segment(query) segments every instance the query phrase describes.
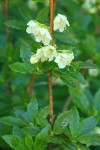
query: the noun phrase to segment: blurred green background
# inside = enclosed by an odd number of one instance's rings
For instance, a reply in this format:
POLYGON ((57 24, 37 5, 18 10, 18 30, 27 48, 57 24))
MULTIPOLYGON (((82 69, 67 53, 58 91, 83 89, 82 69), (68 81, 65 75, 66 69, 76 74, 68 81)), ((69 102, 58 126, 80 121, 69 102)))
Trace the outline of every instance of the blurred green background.
MULTIPOLYGON (((85 69, 81 70, 86 80, 86 84, 80 84, 75 88, 69 88, 64 85, 59 78, 55 82, 55 78, 53 76, 53 87, 54 105, 54 109, 55 115, 65 110, 70 109, 75 104, 83 118, 92 115, 96 115, 100 123, 100 116, 99 118, 100 110, 100 57, 100 0, 58 0, 56 6, 55 17, 58 13, 66 15, 69 21, 71 26, 62 34, 57 31, 54 35, 55 41, 57 45, 60 49, 71 49, 71 46, 78 50, 75 59, 84 61, 85 60, 91 59, 96 66, 96 69, 85 69), (96 99, 96 109, 92 107, 93 105, 93 99, 96 99), (87 100, 90 105, 87 109, 86 106, 87 100)), ((26 32, 27 22, 33 19, 49 25, 49 8, 48 1, 45 0, 45 3, 37 3, 31 0, 8 0, 9 3, 7 5, 7 0, 0 0, 0 116, 13 115, 14 111, 18 108, 24 108, 30 100, 29 86, 32 79, 31 75, 27 74, 22 74, 11 71, 8 65, 18 61, 22 61, 20 57, 20 46, 23 47, 31 48, 31 50, 35 52, 39 46, 26 32)), ((48 104, 48 80, 46 75, 41 76, 35 76, 34 87, 33 92, 37 99, 40 107, 44 106, 48 104)), ((5 134, 10 133, 10 127, 0 123, 0 150, 9 149, 2 139, 1 136, 5 134)), ((92 150, 100 150, 100 147, 91 147, 92 150)), ((100 132, 99 123, 98 126, 98 132, 100 132)))

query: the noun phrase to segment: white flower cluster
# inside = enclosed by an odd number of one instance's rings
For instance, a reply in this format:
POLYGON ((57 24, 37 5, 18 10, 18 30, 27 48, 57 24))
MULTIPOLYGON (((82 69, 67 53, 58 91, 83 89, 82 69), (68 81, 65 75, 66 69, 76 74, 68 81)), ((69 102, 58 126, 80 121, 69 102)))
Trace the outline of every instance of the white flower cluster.
MULTIPOLYGON (((29 34, 34 35, 36 42, 41 42, 45 45, 49 45, 49 44, 52 39, 52 38, 49 32, 46 28, 41 27, 40 24, 39 25, 36 21, 30 20, 27 24, 28 28, 27 26, 26 32, 29 34)), ((58 30, 58 28, 60 32, 62 32, 66 29, 66 25, 70 26, 66 16, 59 14, 55 17, 54 22, 54 31, 58 30)))
POLYGON ((29 34, 34 35, 36 42, 41 42, 45 45, 49 45, 49 44, 52 39, 50 34, 48 30, 42 27, 36 22, 32 20, 27 23, 28 27, 27 26, 26 32, 29 34))
POLYGON ((43 47, 39 49, 38 49, 36 54, 32 55, 30 60, 31 64, 34 64, 40 61, 43 62, 47 60, 50 61, 54 60, 54 62, 58 64, 59 68, 62 69, 66 67, 68 65, 69 66, 71 62, 74 58, 74 54, 72 53, 57 53, 56 49, 54 49, 56 48, 50 45, 47 46, 43 47))
POLYGON ((100 11, 100 2, 99 4, 98 0, 85 0, 82 6, 83 9, 88 12, 93 14, 97 12, 99 9, 100 11), (98 5, 97 6, 97 4, 98 4, 98 5))
POLYGON ((54 22, 54 31, 59 30, 61 32, 62 32, 66 29, 66 25, 69 26, 71 25, 69 23, 66 16, 59 14, 55 17, 54 22))
MULTIPOLYGON (((28 26, 26 30, 27 33, 33 35, 34 35, 36 41, 38 42, 42 42, 45 46, 37 50, 37 53, 32 55, 30 59, 30 63, 33 64, 38 63, 39 61, 43 62, 48 60, 49 61, 53 61, 59 65, 57 66, 61 69, 65 68, 68 64, 69 66, 71 62, 74 58, 74 54, 72 53, 70 53, 66 51, 62 53, 59 53, 57 52, 55 47, 50 45, 50 41, 52 40, 51 36, 47 28, 43 28, 45 27, 39 23, 35 22, 37 21, 30 20, 32 21, 29 21, 27 25, 28 25, 28 26)), ((60 30, 58 31, 62 32, 66 29, 66 25, 69 26, 70 26, 66 16, 59 14, 55 17, 54 22, 54 31, 56 30, 60 30)))

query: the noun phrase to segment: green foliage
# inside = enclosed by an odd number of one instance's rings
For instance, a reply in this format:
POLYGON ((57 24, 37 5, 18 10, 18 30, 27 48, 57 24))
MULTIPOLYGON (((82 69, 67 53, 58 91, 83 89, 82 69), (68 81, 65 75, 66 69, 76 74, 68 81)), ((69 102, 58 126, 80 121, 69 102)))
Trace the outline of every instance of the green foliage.
POLYGON ((4 24, 7 26, 17 30, 25 30, 26 26, 24 22, 17 20, 8 20, 10 21, 6 21, 4 24))
POLYGON ((34 68, 31 64, 25 63, 16 62, 16 63, 9 65, 9 66, 13 71, 21 73, 33 73, 35 69, 34 68))
POLYGON ((58 0, 55 12, 55 16, 59 13, 66 15, 71 25, 62 33, 57 32, 53 33, 53 42, 57 44, 58 49, 64 49, 73 51, 75 58, 71 65, 66 67, 63 69, 59 69, 56 63, 47 61, 32 65, 30 63, 30 59, 31 55, 36 53, 37 49, 44 45, 34 42, 34 38, 26 33, 27 22, 30 20, 36 20, 48 26, 49 26, 49 0, 32 0, 30 4, 30 0, 13 0, 9 2, 8 20, 5 20, 5 1, 1 0, 0 3, 0 53, 0 125, 0 149, 4 150, 4 149, 27 150, 48 150, 48 144, 52 142, 53 150, 60 150, 58 149, 67 150, 100 150, 100 76, 100 35, 99 28, 100 24, 99 7, 99 3, 95 5, 95 9, 89 9, 87 10, 83 8, 84 1, 78 0, 62 1, 58 0), (49 108, 47 98, 48 100, 47 74, 49 70, 52 70, 54 105, 55 120, 52 128, 49 122, 49 108), (33 91, 35 96, 30 99, 30 87, 33 91), (32 80, 31 74, 34 74, 35 78, 34 84, 32 80), (95 76, 89 72, 94 69, 95 76), (95 10, 95 12, 90 13, 90 10, 95 10), (35 95, 38 99, 36 101, 35 95))

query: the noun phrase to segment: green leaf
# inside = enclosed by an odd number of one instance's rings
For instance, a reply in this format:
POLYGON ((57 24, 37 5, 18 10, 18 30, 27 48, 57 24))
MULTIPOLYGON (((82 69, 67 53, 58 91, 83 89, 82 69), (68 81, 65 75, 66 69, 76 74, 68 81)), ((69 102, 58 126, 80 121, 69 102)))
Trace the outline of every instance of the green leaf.
POLYGON ((26 137, 25 136, 24 132, 17 126, 14 126, 13 129, 13 134, 18 136, 22 138, 26 137))
POLYGON ((15 114, 17 118, 21 118, 23 121, 28 122, 29 120, 27 113, 23 110, 17 109, 15 110, 15 114))
POLYGON ((56 118, 54 126, 53 130, 55 134, 60 134, 64 132, 64 130, 69 123, 71 116, 71 111, 67 111, 62 113, 57 117, 57 120, 56 118))
POLYGON ((90 150, 89 147, 87 147, 82 144, 77 144, 77 146, 78 150, 90 150))
POLYGON ((26 23, 23 22, 18 20, 8 20, 10 21, 6 21, 4 24, 9 27, 19 30, 25 30, 26 26, 26 23))
POLYGON ((37 2, 45 3, 49 0, 34 0, 32 1, 37 2))
POLYGON ((83 144, 85 144, 89 146, 90 145, 97 146, 95 145, 100 145, 100 134, 86 134, 77 138, 78 142, 79 142, 83 144))
POLYGON ((40 128, 34 125, 30 124, 31 125, 28 125, 23 128, 22 127, 22 131, 26 134, 30 134, 33 138, 34 137, 39 133, 40 129, 40 128))
POLYGON ((80 121, 80 117, 78 112, 76 108, 74 106, 72 110, 71 109, 72 113, 71 118, 70 117, 69 127, 72 137, 76 137, 79 130, 80 121))
POLYGON ((35 119, 37 120, 35 120, 37 124, 43 128, 49 124, 48 120, 45 118, 43 118, 45 117, 40 115, 40 114, 37 114, 35 119))
POLYGON ((33 145, 34 147, 33 142, 33 140, 31 136, 28 134, 27 134, 25 138, 25 142, 26 146, 28 149, 29 150, 33 150, 33 145))
POLYGON ((5 117, 0 118, 0 121, 5 124, 9 125, 18 126, 22 126, 26 124, 26 122, 25 122, 21 119, 15 117, 9 116, 5 117))
POLYGON ((80 69, 84 68, 89 69, 91 69, 94 68, 92 69, 96 68, 96 65, 93 64, 93 61, 89 60, 88 60, 85 62, 80 61, 79 63, 80 69))
POLYGON ((84 119, 80 124, 79 133, 78 131, 78 136, 85 134, 87 134, 91 132, 93 130, 97 123, 95 119, 93 118, 95 117, 91 117, 84 119))
POLYGON ((55 62, 51 61, 52 62, 46 61, 42 63, 41 66, 40 70, 44 72, 44 73, 50 70, 53 70, 57 65, 55 62))
POLYGON ((63 139, 59 138, 61 137, 50 136, 49 138, 49 142, 52 143, 61 145, 63 143, 63 139))
POLYGON ((66 138, 66 142, 65 139, 62 145, 62 146, 64 149, 62 150, 77 150, 77 145, 76 144, 72 142, 67 139, 66 138))
POLYGON ((30 121, 33 122, 34 122, 34 119, 38 111, 38 103, 35 97, 32 97, 31 101, 30 102, 27 107, 27 113, 30 121))
POLYGON ((42 11, 41 9, 37 15, 36 20, 42 23, 43 21, 43 23, 48 21, 49 8, 47 7, 43 8, 42 11), (43 16, 43 17, 42 18, 42 16, 43 16))
POLYGON ((34 148, 36 150, 44 150, 47 146, 47 145, 49 142, 48 138, 51 130, 51 126, 49 125, 47 126, 43 129, 41 131, 36 137, 35 139, 34 148))
POLYGON ((33 65, 27 63, 23 63, 17 62, 8 66, 12 69, 10 70, 12 70, 16 72, 25 73, 33 73, 34 71, 35 70, 33 65))
POLYGON ((46 118, 49 114, 49 106, 45 106, 45 107, 41 109, 39 114, 40 114, 41 117, 46 118))
POLYGON ((100 88, 96 93, 94 97, 93 103, 93 107, 98 111, 100 112, 100 88))
POLYGON ((15 135, 7 135, 3 136, 3 138, 5 141, 6 142, 10 145, 10 147, 15 149, 16 150, 27 150, 27 149, 24 142, 19 136, 15 135))
POLYGON ((23 62, 28 63, 30 62, 30 58, 32 54, 33 53, 29 50, 31 49, 23 45, 21 45, 20 52, 20 57, 22 58, 23 62))
POLYGON ((78 72, 74 73, 71 73, 71 76, 79 82, 83 83, 84 85, 86 82, 82 74, 78 72))
POLYGON ((70 89, 70 92, 73 99, 74 104, 84 113, 87 113, 89 111, 90 105, 88 100, 86 96, 81 89, 77 88, 73 88, 75 89, 70 89))
POLYGON ((60 78, 65 85, 69 87, 75 87, 76 85, 75 79, 73 79, 70 75, 66 75, 66 79, 65 77, 60 77, 60 78))

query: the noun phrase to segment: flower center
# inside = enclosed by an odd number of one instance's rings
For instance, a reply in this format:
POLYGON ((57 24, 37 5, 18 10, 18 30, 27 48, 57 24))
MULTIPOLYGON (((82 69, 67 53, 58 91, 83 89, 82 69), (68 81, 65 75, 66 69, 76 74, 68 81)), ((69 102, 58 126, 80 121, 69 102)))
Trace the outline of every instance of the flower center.
POLYGON ((61 62, 65 62, 64 56, 63 58, 61 55, 61 60, 60 58, 61 62))
POLYGON ((52 52, 52 50, 50 50, 49 49, 48 54, 51 54, 52 52))

